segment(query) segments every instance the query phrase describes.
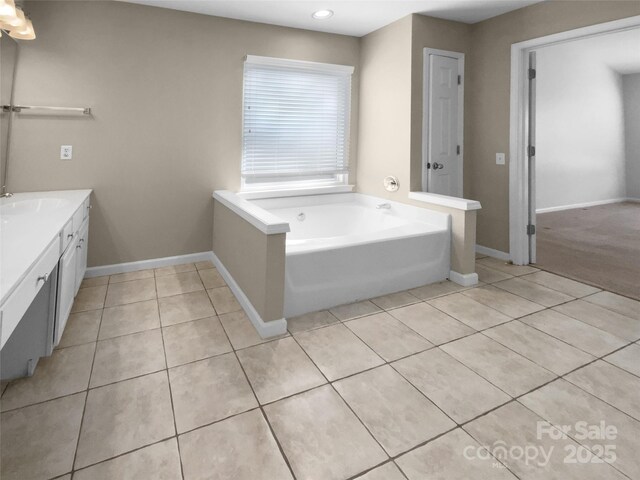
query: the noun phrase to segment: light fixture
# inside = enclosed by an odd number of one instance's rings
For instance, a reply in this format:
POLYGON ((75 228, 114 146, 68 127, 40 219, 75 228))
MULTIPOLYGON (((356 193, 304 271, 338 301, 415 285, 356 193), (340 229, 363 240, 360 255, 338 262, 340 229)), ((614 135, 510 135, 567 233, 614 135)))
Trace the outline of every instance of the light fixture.
POLYGON ((319 10, 313 13, 312 16, 315 19, 327 19, 333 16, 334 12, 332 10, 324 9, 323 10, 319 10))
POLYGON ((27 40, 31 40, 36 38, 35 31, 31 20, 25 17, 25 15, 21 8, 15 6, 15 0, 0 0, 0 29, 3 30, 13 38, 27 40))
POLYGON ((24 27, 12 29, 9 33, 9 36, 16 39, 28 40, 32 40, 36 38, 35 31, 31 20, 26 18, 26 23, 24 27))
POLYGON ((2 20, 3 26, 6 26, 7 29, 21 29, 26 25, 27 21, 25 17, 24 12, 19 8, 15 8, 15 16, 12 18, 7 17, 7 18, 2 20))
POLYGON ((15 5, 14 0, 0 0, 0 22, 4 22, 16 18, 16 9, 15 5))

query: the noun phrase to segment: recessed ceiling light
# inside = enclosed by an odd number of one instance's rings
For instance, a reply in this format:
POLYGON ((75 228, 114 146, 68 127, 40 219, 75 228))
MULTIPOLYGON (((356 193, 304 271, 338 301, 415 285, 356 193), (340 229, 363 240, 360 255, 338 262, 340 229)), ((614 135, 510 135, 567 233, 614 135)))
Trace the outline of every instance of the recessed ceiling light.
POLYGON ((319 10, 313 13, 312 16, 315 19, 326 19, 331 17, 335 13, 331 10, 325 9, 321 10, 319 10))

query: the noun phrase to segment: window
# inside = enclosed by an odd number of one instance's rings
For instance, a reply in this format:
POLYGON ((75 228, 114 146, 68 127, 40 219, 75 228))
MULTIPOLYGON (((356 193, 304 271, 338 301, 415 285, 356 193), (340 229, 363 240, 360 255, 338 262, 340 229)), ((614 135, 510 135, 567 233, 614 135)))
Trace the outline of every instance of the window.
POLYGON ((243 190, 260 189, 281 189, 346 184, 348 172, 350 99, 352 67, 263 57, 247 56, 244 67, 242 171, 243 190))

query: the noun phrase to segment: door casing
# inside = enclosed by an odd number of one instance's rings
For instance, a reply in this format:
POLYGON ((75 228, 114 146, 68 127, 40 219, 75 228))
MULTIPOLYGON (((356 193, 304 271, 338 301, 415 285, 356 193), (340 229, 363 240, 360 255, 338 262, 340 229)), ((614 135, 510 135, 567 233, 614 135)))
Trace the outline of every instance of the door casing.
POLYGON ((422 190, 428 193, 428 178, 429 172, 426 166, 429 159, 429 155, 428 148, 430 139, 429 108, 430 110, 429 93, 430 63, 429 55, 437 55, 455 58, 458 60, 458 73, 462 80, 458 89, 458 110, 457 114, 458 124, 458 135, 457 142, 460 147, 459 162, 460 160, 459 179, 461 197, 463 196, 464 162, 463 128, 464 124, 464 86, 465 82, 464 71, 464 63, 465 55, 464 53, 427 48, 423 48, 423 104, 422 127, 422 190))

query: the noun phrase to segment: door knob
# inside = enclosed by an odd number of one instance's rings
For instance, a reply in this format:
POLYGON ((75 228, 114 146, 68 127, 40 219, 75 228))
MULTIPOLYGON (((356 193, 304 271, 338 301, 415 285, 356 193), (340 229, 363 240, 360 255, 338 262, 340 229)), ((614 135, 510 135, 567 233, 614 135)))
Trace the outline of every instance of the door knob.
POLYGON ((432 166, 434 170, 442 169, 444 168, 444 164, 439 164, 441 163, 434 162, 432 166))

